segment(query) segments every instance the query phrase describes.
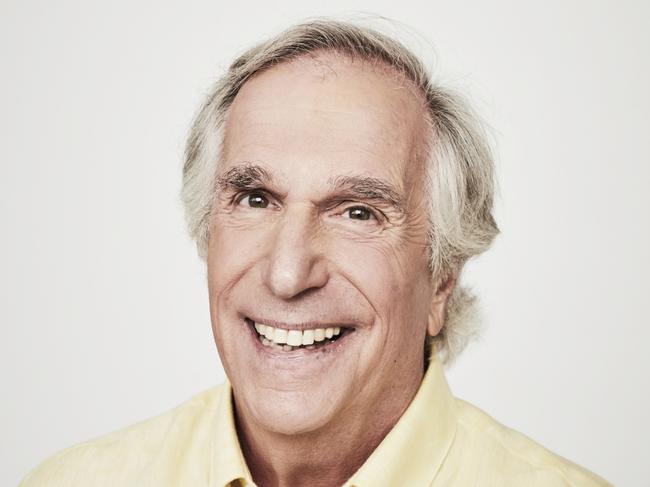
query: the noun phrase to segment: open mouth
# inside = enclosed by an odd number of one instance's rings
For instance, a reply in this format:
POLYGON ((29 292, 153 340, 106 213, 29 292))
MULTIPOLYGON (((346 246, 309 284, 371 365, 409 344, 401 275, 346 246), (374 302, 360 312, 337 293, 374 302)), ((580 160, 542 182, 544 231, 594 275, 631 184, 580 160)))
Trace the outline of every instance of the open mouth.
POLYGON ((354 328, 342 327, 313 328, 300 330, 296 329, 284 329, 256 322, 249 318, 245 318, 245 322, 252 328, 261 344, 266 347, 289 352, 290 351, 303 349, 310 350, 314 350, 321 349, 332 344, 353 331, 354 328))

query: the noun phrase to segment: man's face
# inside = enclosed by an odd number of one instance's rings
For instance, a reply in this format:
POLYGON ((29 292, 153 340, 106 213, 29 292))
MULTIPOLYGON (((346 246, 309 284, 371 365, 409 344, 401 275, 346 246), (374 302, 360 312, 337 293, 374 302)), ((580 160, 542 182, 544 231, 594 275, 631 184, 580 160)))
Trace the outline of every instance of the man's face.
POLYGON ((311 433, 361 418, 371 424, 377 415, 402 412, 405 396, 417 389, 423 373, 423 348, 434 296, 428 265, 426 213, 423 188, 424 168, 419 153, 426 130, 424 108, 410 85, 388 69, 382 70, 325 53, 316 59, 299 59, 262 72, 245 84, 232 105, 226 124, 224 159, 218 171, 219 192, 211 224, 208 257, 209 294, 214 335, 226 373, 232 383, 238 413, 266 430, 287 434, 311 433))

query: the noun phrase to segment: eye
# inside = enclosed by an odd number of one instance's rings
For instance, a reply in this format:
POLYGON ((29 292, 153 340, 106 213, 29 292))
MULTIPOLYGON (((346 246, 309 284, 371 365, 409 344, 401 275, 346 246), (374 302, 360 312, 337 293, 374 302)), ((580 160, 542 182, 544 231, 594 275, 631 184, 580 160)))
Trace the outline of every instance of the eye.
POLYGON ((362 220, 366 220, 377 219, 373 213, 370 209, 362 206, 357 206, 346 209, 346 211, 350 219, 362 220))
POLYGON ((239 204, 243 204, 248 206, 252 208, 267 208, 269 204, 269 199, 263 194, 258 192, 254 192, 246 195, 239 200, 239 204))

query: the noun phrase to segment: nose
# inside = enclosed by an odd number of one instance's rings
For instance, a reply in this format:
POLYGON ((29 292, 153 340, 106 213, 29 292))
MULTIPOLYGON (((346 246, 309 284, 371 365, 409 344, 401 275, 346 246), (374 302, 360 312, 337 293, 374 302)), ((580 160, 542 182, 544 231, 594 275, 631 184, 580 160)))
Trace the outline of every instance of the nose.
POLYGON ((310 208, 306 207, 286 209, 280 221, 276 223, 274 238, 271 242, 264 271, 264 281, 273 294, 280 298, 287 300, 294 298, 310 290, 321 288, 327 283, 329 276, 318 233, 318 224, 310 208))

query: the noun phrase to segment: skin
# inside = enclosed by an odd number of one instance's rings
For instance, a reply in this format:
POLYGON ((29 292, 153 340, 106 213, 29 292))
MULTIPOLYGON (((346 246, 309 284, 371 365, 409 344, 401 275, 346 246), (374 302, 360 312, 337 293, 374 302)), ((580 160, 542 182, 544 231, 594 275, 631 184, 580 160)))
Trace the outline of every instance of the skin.
POLYGON ((427 126, 423 101, 414 88, 389 68, 351 60, 331 52, 282 63, 247 80, 233 103, 226 122, 224 157, 218 171, 219 189, 211 222, 208 256, 209 295, 213 332, 222 362, 233 388, 238 435, 246 461, 258 486, 330 486, 343 484, 364 462, 405 411, 421 383, 425 366, 423 352, 426 333, 437 335, 442 325, 445 305, 454 283, 452 279, 437 287, 428 269, 427 226, 423 186, 424 168, 420 153, 427 126), (322 349, 285 352, 263 346, 245 318, 289 327, 342 326, 347 330, 341 339, 322 349))

